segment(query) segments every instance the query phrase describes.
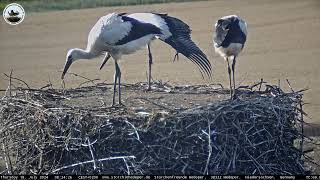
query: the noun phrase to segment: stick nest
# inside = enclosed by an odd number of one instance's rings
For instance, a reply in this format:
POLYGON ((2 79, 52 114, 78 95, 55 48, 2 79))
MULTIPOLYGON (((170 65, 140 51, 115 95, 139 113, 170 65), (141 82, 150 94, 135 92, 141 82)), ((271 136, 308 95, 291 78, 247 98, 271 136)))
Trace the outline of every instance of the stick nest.
MULTIPOLYGON (((80 93, 84 93, 98 87, 92 86, 66 90, 20 88, 10 91, 10 96, 4 96, 0 102, 0 142, 2 146, 0 162, 4 163, 1 174, 159 174, 196 174, 200 175, 207 174, 305 174, 302 149, 303 143, 303 125, 302 92, 295 92, 285 93, 278 86, 264 85, 238 88, 238 98, 232 101, 228 100, 217 101, 206 105, 193 107, 188 109, 167 111, 168 109, 157 110, 147 115, 142 115, 131 107, 112 108, 105 106, 98 108, 87 108, 67 105, 63 102, 75 98, 80 93), (300 138, 300 147, 294 142, 300 138), (253 90, 260 86, 259 90, 253 90)), ((226 89, 214 89, 209 86, 176 86, 154 84, 154 91, 162 91, 166 93, 206 93, 214 95, 228 93, 226 89)), ((131 89, 137 91, 143 91, 145 86, 139 83, 131 85, 126 85, 124 89, 131 89)), ((104 86, 111 90, 110 85, 104 86)))

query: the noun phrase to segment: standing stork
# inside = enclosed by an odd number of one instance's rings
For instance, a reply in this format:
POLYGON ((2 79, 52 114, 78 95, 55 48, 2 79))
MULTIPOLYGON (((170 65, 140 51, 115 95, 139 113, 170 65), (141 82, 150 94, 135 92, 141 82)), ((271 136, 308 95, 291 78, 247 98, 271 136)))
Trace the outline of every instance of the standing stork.
POLYGON ((236 91, 235 86, 235 78, 234 73, 235 69, 236 59, 238 55, 242 50, 246 41, 247 35, 247 26, 246 22, 236 15, 228 15, 230 16, 225 16, 221 18, 216 22, 215 27, 215 34, 213 39, 215 51, 227 61, 228 70, 230 87, 230 95, 233 100, 236 96, 235 91, 236 91), (231 70, 229 60, 233 56, 232 68, 233 90, 232 89, 231 74, 231 70))
POLYGON ((191 31, 188 25, 176 18, 166 15, 168 14, 144 13, 135 13, 131 14, 121 13, 111 13, 100 18, 90 31, 88 38, 87 48, 84 50, 76 48, 68 51, 64 68, 61 78, 63 79, 68 69, 73 62, 79 59, 91 59, 100 55, 105 54, 101 67, 107 62, 110 57, 114 58, 115 70, 113 92, 113 107, 115 104, 116 85, 118 80, 119 104, 121 104, 121 91, 120 87, 121 73, 118 61, 122 55, 131 54, 147 45, 149 50, 149 83, 150 83, 152 56, 149 46, 152 40, 158 39, 170 45, 179 53, 184 55, 199 67, 202 77, 204 77, 203 73, 209 77, 211 76, 211 65, 205 54, 201 51, 191 39, 190 35, 191 31))

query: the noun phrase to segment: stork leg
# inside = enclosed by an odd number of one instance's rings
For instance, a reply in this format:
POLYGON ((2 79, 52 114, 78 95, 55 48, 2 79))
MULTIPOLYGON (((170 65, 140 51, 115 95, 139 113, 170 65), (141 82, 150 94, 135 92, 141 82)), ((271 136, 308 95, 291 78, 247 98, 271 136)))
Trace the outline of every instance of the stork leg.
POLYGON ((233 78, 232 76, 233 80, 233 94, 232 98, 235 99, 236 98, 236 94, 235 79, 235 68, 236 60, 236 56, 234 56, 232 66, 232 74, 233 78))
POLYGON ((148 76, 148 86, 147 91, 151 90, 151 74, 152 70, 151 67, 153 63, 152 54, 150 49, 150 45, 149 44, 147 45, 149 54, 148 53, 149 57, 149 61, 148 66, 149 64, 149 68, 148 71, 149 69, 148 76))
POLYGON ((232 90, 231 75, 231 70, 228 57, 224 58, 226 59, 228 68, 229 81, 230 89, 230 97, 232 100, 232 96, 233 92, 232 90))
POLYGON ((118 98, 119 104, 119 105, 123 105, 121 101, 121 71, 119 66, 117 62, 116 63, 116 68, 118 72, 118 94, 119 100, 118 98))
MULTIPOLYGON (((115 62, 115 71, 114 78, 113 93, 113 100, 112 107, 116 106, 115 105, 115 102, 116 88, 118 76, 118 72, 119 68, 116 60, 114 60, 115 62)), ((120 95, 120 92, 119 93, 120 95)))

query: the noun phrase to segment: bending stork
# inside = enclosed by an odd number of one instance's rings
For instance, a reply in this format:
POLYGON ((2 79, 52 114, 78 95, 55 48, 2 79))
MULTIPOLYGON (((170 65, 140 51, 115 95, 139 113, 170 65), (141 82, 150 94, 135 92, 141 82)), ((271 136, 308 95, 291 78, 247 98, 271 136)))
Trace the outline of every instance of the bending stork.
POLYGON ((243 48, 246 41, 247 35, 247 26, 246 22, 239 17, 235 15, 226 16, 221 18, 216 22, 215 26, 214 45, 215 51, 227 61, 228 70, 230 87, 230 95, 233 100, 236 97, 235 80, 234 72, 235 70, 236 58, 243 48), (232 68, 233 90, 232 89, 231 74, 231 70, 229 60, 233 56, 232 68))
POLYGON ((19 12, 14 12, 14 10, 10 10, 12 11, 8 12, 9 16, 15 16, 19 15, 19 12))
MULTIPOLYGON (((182 54, 185 56, 198 66, 203 78, 203 73, 209 77, 211 76, 211 65, 205 54, 199 49, 191 39, 190 35, 191 31, 188 25, 178 19, 165 14, 147 13, 120 14, 116 13, 112 13, 100 18, 90 31, 86 50, 76 48, 68 51, 65 66, 61 78, 63 79, 68 69, 73 62, 79 59, 91 59, 100 55, 105 54, 101 69, 111 56, 114 60, 115 66, 115 70, 113 92, 113 107, 115 104, 116 85, 118 80, 119 104, 121 104, 121 91, 120 87, 121 73, 118 61, 122 55, 131 54, 147 45, 149 46, 152 40, 159 39, 173 47, 177 52, 182 54)), ((150 83, 152 55, 149 47, 149 83, 150 83)))

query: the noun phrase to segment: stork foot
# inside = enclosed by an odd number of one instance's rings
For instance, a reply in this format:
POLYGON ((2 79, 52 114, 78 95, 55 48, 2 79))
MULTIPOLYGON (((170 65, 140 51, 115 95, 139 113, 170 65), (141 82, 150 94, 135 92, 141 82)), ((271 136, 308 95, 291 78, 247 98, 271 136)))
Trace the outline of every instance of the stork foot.
POLYGON ((145 92, 150 92, 151 90, 151 86, 148 86, 145 90, 145 92))
POLYGON ((231 98, 231 100, 236 100, 238 97, 236 93, 235 94, 235 90, 234 93, 231 98))
POLYGON ((110 108, 115 108, 116 106, 117 105, 113 103, 110 108))
POLYGON ((120 107, 126 107, 126 105, 121 102, 117 105, 120 107))
POLYGON ((143 90, 146 92, 150 92, 152 90, 151 85, 152 87, 151 83, 152 85, 151 81, 150 83, 148 83, 147 87, 143 90))

